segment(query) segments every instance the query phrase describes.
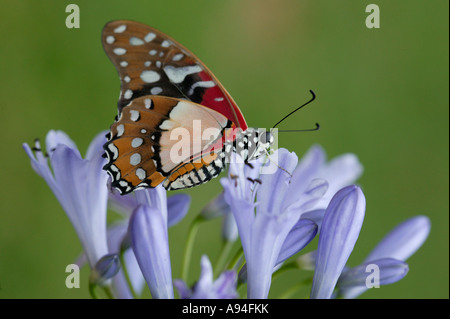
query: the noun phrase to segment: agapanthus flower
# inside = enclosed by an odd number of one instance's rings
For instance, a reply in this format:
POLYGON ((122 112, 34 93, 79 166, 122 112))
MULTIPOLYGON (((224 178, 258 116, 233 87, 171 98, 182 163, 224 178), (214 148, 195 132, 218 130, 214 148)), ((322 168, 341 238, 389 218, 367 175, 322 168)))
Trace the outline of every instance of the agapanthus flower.
POLYGON ((275 173, 260 175, 260 170, 264 164, 261 160, 255 161, 249 166, 237 157, 230 164, 229 177, 220 179, 225 191, 225 199, 230 206, 237 224, 247 266, 248 298, 267 298, 269 291, 273 269, 277 263, 283 245, 290 232, 299 220, 302 214, 310 209, 327 190, 327 181, 320 179, 305 181, 308 185, 304 185, 297 181, 296 173, 292 174, 297 165, 298 159, 296 155, 280 148, 275 156, 279 159, 277 165, 284 169, 278 169, 275 173), (257 196, 257 205, 255 201, 257 196))
POLYGON ((330 202, 327 208, 322 222, 321 231, 319 238, 312 289, 311 290, 311 298, 317 298, 322 299, 331 297, 333 293, 336 283, 344 268, 358 238, 364 217, 365 211, 365 198, 359 187, 355 186, 348 186, 337 192, 330 202))
POLYGON ((104 162, 102 146, 106 141, 104 132, 97 135, 91 143, 83 160, 75 144, 64 132, 51 130, 46 137, 46 150, 48 154, 44 155, 38 140, 32 150, 27 144, 22 144, 31 161, 32 168, 46 181, 63 208, 75 229, 80 240, 90 266, 92 270, 99 259, 108 253, 106 231, 106 221, 108 190, 106 186, 108 176, 102 169, 104 162))
POLYGON ((200 277, 193 287, 189 288, 183 280, 175 280, 174 284, 177 289, 181 299, 235 299, 239 296, 236 290, 237 280, 236 272, 234 270, 224 271, 215 281, 213 277, 213 270, 209 259, 205 254, 201 258, 201 272, 200 277))
POLYGON ((431 226, 429 218, 425 216, 415 216, 403 222, 386 235, 365 259, 361 265, 355 267, 344 269, 338 282, 337 286, 340 295, 344 298, 355 298, 364 292, 368 289, 365 282, 368 275, 367 270, 367 266, 376 265, 380 274, 379 285, 390 284, 402 279, 407 273, 409 268, 405 261, 419 249, 428 237, 431 226))
MULTIPOLYGON (((120 195, 115 189, 110 192, 109 203, 110 207, 122 215, 123 219, 108 227, 108 243, 112 252, 118 252, 124 248, 124 260, 132 288, 136 293, 140 294, 145 281, 133 251, 127 244, 130 240, 128 230, 129 219, 134 211, 141 205, 156 206, 159 201, 159 206, 166 207, 167 213, 167 228, 176 224, 185 216, 188 211, 190 203, 190 196, 186 194, 176 194, 166 199, 165 190, 158 188, 157 190, 151 189, 141 190, 138 192, 145 192, 149 193, 142 202, 142 194, 137 196, 134 192, 126 195, 120 195), (153 201, 150 200, 153 196, 153 201)), ((113 283, 114 291, 119 298, 133 298, 128 286, 123 273, 121 272, 114 278, 113 283)))
POLYGON ((155 188, 148 190, 140 190, 135 192, 136 198, 140 205, 134 210, 130 220, 128 231, 131 239, 131 244, 135 255, 141 270, 148 285, 153 298, 174 299, 173 291, 168 236, 168 213, 167 206, 166 191, 161 185, 155 188))
POLYGON ((121 268, 120 263, 120 259, 118 254, 107 254, 102 257, 96 264, 94 268, 91 273, 90 280, 91 283, 102 286, 109 282, 111 278, 115 277, 121 268))
MULTIPOLYGON (((322 147, 318 145, 313 145, 300 160, 293 174, 298 177, 293 181, 298 184, 292 187, 298 190, 299 194, 313 179, 322 179, 326 180, 328 184, 328 188, 325 194, 316 202, 314 207, 303 215, 303 218, 314 221, 319 227, 326 209, 332 197, 339 189, 352 184, 362 175, 363 168, 356 155, 349 153, 340 155, 328 161, 326 154, 322 147)), ((230 207, 225 200, 224 192, 222 192, 207 204, 202 211, 202 214, 210 218, 219 216, 223 216, 223 235, 236 234, 236 226, 233 220, 230 207)))

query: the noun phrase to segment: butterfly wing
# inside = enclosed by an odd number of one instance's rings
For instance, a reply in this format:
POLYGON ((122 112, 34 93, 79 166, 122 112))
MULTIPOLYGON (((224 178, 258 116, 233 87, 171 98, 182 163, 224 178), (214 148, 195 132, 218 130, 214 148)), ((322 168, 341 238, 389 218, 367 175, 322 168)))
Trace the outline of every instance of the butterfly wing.
POLYGON ((204 106, 185 100, 162 96, 143 96, 132 100, 122 111, 117 120, 111 127, 107 142, 104 147, 108 162, 103 168, 110 174, 112 181, 112 186, 117 188, 123 195, 138 188, 155 187, 165 181, 164 187, 168 189, 177 189, 191 187, 209 180, 219 174, 223 167, 220 155, 223 142, 222 140, 225 129, 231 127, 231 122, 222 114, 204 106))
POLYGON ((233 123, 233 127, 237 127, 246 130, 247 125, 241 112, 236 104, 229 94, 208 68, 193 54, 178 42, 158 30, 143 24, 132 21, 118 20, 108 23, 103 29, 102 40, 105 51, 115 66, 119 74, 121 82, 121 91, 118 106, 120 114, 125 106, 129 104, 133 99, 147 95, 159 95, 188 100, 211 109, 223 115, 233 123))

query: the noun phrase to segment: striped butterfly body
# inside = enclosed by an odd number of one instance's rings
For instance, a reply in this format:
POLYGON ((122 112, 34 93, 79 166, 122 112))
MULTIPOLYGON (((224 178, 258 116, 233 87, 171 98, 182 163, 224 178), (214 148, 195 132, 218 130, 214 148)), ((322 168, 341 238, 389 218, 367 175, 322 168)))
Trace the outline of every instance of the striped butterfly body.
POLYGON ((167 190, 188 188, 204 183, 219 175, 224 168, 231 152, 237 152, 247 161, 262 155, 271 142, 271 135, 248 127, 240 110, 229 94, 206 66, 188 50, 170 37, 151 27, 133 21, 119 20, 110 22, 104 27, 102 38, 104 49, 119 73, 121 84, 116 121, 112 124, 104 148, 108 163, 103 167, 112 177, 112 186, 118 189, 122 195, 140 188, 155 187, 162 183, 167 190))

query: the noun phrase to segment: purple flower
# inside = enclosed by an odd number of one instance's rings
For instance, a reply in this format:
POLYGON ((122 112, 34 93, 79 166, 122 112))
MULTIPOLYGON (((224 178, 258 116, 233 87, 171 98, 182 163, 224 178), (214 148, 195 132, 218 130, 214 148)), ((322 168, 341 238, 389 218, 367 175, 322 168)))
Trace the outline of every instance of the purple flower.
MULTIPOLYGON (((124 260, 126 264, 126 268, 133 288, 137 293, 140 293, 144 279, 133 249, 127 249, 127 242, 130 242, 128 230, 128 225, 129 219, 134 211, 141 205, 153 207, 157 209, 161 209, 161 214, 167 214, 167 226, 170 227, 176 224, 185 216, 188 211, 190 203, 190 196, 185 194, 176 194, 166 199, 166 193, 160 186, 156 189, 146 189, 125 195, 121 195, 114 189, 110 194, 110 199, 109 203, 111 208, 121 213, 124 219, 108 228, 108 242, 110 245, 110 251, 118 252, 122 249, 126 249, 124 252, 124 260)), ((123 272, 114 278, 113 284, 117 297, 122 298, 133 298, 127 286, 123 272)), ((143 249, 142 254, 144 257, 148 248, 142 247, 144 245, 139 245, 134 249, 143 249)), ((167 247, 166 238, 160 238, 163 243, 162 247, 167 247)), ((145 273, 151 273, 151 270, 144 268, 145 273)), ((140 263, 147 266, 150 264, 143 261, 140 263)), ((153 285, 153 280, 148 282, 148 286, 153 285)), ((154 245, 159 243, 152 243, 152 248, 157 249, 154 245)), ((139 236, 142 234, 138 231, 135 235, 139 236)), ((152 278, 151 274, 147 274, 147 278, 152 278)))
POLYGON ((279 260, 280 253, 289 234, 299 220, 302 214, 312 208, 327 189, 327 182, 321 179, 302 181, 306 186, 298 181, 298 177, 295 173, 291 175, 297 165, 297 156, 281 148, 274 156, 278 158, 278 166, 284 169, 278 169, 272 174, 266 174, 260 175, 260 169, 264 169, 262 160, 255 161, 250 165, 245 164, 237 157, 231 162, 229 170, 229 177, 220 179, 225 191, 225 199, 230 206, 236 222, 246 260, 248 298, 267 298, 270 287, 273 269, 279 260))
POLYGON ((112 292, 116 298, 125 299, 133 298, 132 292, 131 292, 123 272, 125 265, 131 284, 131 288, 139 295, 140 295, 144 286, 145 280, 140 269, 137 261, 132 249, 125 244, 124 241, 129 242, 127 239, 127 235, 129 218, 125 218, 108 226, 107 232, 108 238, 108 245, 109 251, 118 254, 119 254, 123 248, 123 260, 125 264, 122 267, 119 272, 112 280, 112 292))
POLYGON ((361 265, 351 268, 345 269, 339 279, 338 286, 341 295, 345 298, 355 298, 367 290, 365 281, 369 273, 366 270, 367 266, 375 264, 378 268, 380 277, 379 282, 380 285, 393 283, 403 278, 406 274, 408 270, 408 265, 404 262, 419 249, 428 237, 431 226, 429 218, 425 216, 417 216, 407 220, 399 225, 383 238, 380 242, 365 259, 361 265))
POLYGON ((131 217, 128 231, 130 235, 132 247, 140 268, 149 287, 153 298, 173 299, 172 277, 171 271, 169 245, 168 240, 168 213, 166 191, 161 185, 155 188, 147 190, 140 190, 135 192, 136 199, 140 205, 135 209, 131 217))
POLYGON ((398 281, 408 274, 409 269, 408 264, 399 260, 391 258, 384 258, 363 263, 353 268, 344 269, 337 283, 337 288, 341 291, 360 290, 356 288, 361 288, 365 291, 367 288, 374 287, 378 287, 382 285, 390 284, 398 281))
POLYGON ((23 144, 25 151, 29 157, 33 168, 47 183, 60 203, 70 220, 80 240, 90 266, 92 270, 98 260, 108 253, 106 233, 106 221, 108 190, 106 186, 108 175, 101 169, 105 161, 102 157, 103 151, 102 145, 106 142, 104 131, 96 136, 89 146, 85 159, 82 158, 75 144, 64 132, 51 130, 46 137, 46 148, 48 157, 42 151, 39 141, 35 141, 35 146, 32 150, 27 144, 23 144))
POLYGON ((214 282, 213 277, 213 270, 210 262, 207 256, 203 255, 201 259, 201 272, 200 277, 196 284, 192 288, 188 288, 185 282, 181 280, 175 280, 174 284, 177 289, 181 299, 232 299, 239 298, 236 289, 237 280, 235 271, 224 271, 214 282))
POLYGON ((99 285, 103 286, 120 271, 120 262, 118 254, 107 254, 100 259, 96 264, 94 268, 91 273, 90 282, 99 285))
POLYGON ((311 292, 311 298, 318 299, 327 299, 331 297, 338 279, 353 249, 360 232, 365 212, 365 198, 359 187, 355 186, 349 186, 342 189, 332 198, 323 218, 316 257, 315 270, 311 292))

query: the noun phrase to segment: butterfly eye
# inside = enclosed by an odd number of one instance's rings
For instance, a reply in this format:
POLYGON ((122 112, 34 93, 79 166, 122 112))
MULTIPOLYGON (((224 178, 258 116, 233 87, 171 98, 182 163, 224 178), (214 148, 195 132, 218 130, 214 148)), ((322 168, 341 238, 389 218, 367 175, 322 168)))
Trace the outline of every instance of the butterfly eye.
POLYGON ((274 138, 273 139, 273 134, 269 131, 270 132, 266 132, 265 135, 266 143, 271 144, 273 144, 274 138))

